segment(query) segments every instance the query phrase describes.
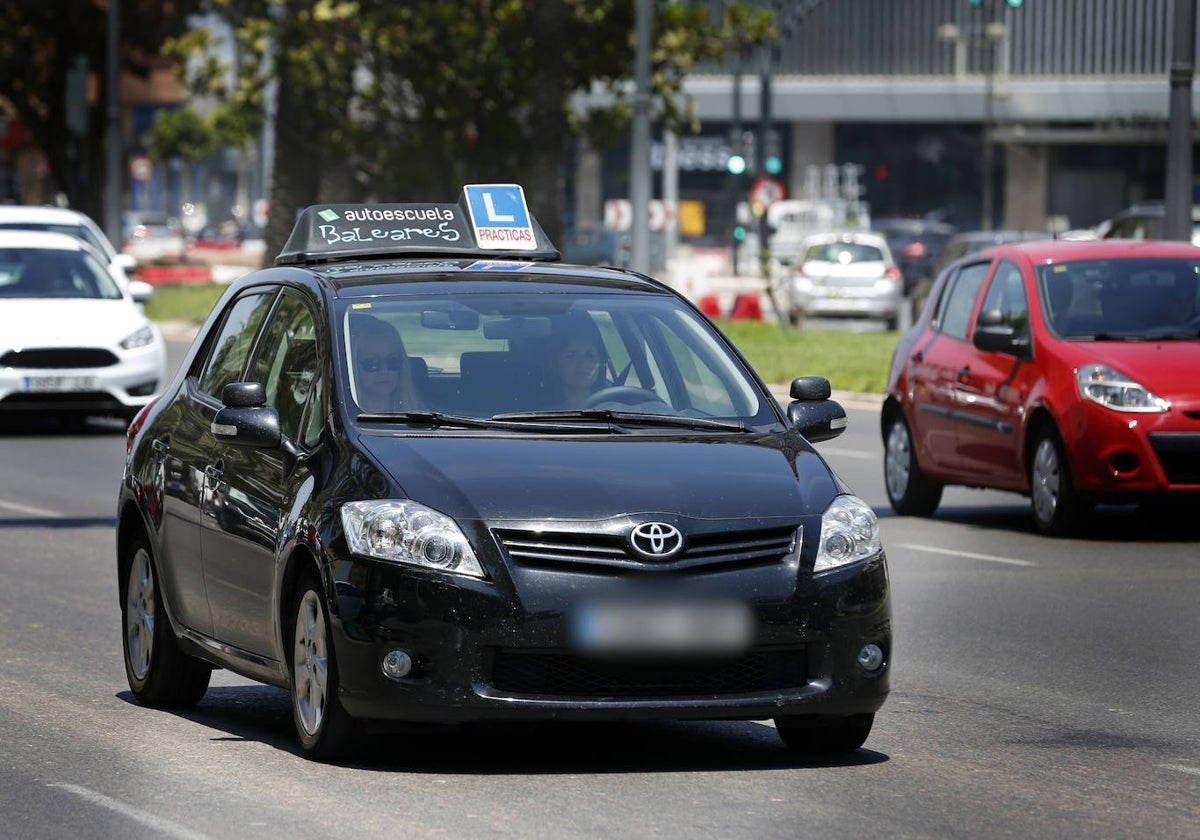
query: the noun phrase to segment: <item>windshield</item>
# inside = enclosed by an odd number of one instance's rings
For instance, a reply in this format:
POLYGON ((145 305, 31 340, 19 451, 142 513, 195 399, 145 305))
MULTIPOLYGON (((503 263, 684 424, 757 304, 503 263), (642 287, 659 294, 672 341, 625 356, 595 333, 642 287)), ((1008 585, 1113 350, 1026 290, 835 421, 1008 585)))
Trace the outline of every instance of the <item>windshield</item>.
POLYGON ((81 250, 63 250, 43 248, 0 248, 0 298, 121 299, 122 292, 104 266, 89 253, 81 250))
MULTIPOLYGON (((705 321, 676 300, 661 295, 605 294, 582 290, 578 293, 456 293, 353 301, 347 304, 339 319, 345 364, 344 396, 363 416, 404 415, 413 422, 454 425, 444 417, 489 418, 501 416, 508 422, 546 420, 595 424, 598 417, 659 417, 725 420, 735 424, 770 425, 779 418, 742 366, 705 321)), ((674 428, 722 428, 722 424, 674 424, 674 428)))
POLYGON ((1039 266, 1037 272, 1039 293, 1047 324, 1061 338, 1113 340, 1117 339, 1200 338, 1200 260, 1175 258, 1126 258, 1080 261, 1039 266))

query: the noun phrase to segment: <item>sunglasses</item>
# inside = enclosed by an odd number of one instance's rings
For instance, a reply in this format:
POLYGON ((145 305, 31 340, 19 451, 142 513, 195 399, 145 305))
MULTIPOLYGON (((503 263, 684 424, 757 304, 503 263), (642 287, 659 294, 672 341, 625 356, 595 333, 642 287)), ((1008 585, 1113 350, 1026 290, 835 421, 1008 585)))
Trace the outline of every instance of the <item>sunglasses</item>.
POLYGON ((395 372, 403 369, 405 362, 404 356, 397 354, 384 357, 372 357, 359 359, 357 362, 359 369, 367 373, 375 373, 385 368, 389 371, 395 372))

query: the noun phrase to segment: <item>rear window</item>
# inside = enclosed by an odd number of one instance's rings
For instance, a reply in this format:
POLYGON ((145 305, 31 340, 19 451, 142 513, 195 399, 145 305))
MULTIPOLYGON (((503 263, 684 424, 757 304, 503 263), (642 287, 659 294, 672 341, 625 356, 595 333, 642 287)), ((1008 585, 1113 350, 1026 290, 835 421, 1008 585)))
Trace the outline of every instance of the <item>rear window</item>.
POLYGON ((844 264, 863 262, 880 262, 884 260, 882 251, 875 246, 859 243, 852 243, 838 242, 811 246, 805 253, 805 262, 823 261, 844 264))

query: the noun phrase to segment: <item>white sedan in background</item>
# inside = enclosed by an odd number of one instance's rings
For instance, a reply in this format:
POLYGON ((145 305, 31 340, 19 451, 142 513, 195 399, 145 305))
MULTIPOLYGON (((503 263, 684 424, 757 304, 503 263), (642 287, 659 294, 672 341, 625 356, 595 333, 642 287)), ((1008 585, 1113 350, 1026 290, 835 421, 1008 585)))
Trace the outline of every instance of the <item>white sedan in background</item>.
POLYGON ((864 232, 838 232, 813 235, 806 239, 800 251, 801 257, 790 284, 790 319, 799 326, 807 316, 826 317, 849 317, 881 319, 889 330, 896 330, 904 298, 904 279, 883 236, 864 232))
POLYGON ((67 208, 27 205, 0 205, 0 230, 21 230, 64 233, 82 241, 99 253, 109 265, 110 272, 123 286, 129 282, 127 274, 137 267, 137 259, 132 255, 119 252, 100 227, 86 214, 67 208))
POLYGON ((79 240, 67 234, 0 230, 0 414, 24 413, 75 420, 89 416, 114 416, 129 419, 160 392, 167 380, 166 347, 160 331, 145 316, 139 304, 149 299, 153 287, 137 280, 121 286, 98 253, 79 240))

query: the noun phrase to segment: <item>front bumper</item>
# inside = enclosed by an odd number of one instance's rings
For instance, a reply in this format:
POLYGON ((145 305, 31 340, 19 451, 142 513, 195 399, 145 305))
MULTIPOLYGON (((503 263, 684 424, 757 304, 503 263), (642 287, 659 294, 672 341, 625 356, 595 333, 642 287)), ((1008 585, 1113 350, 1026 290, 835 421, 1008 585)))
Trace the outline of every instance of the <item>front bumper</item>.
POLYGON ((118 353, 107 350, 80 349, 87 357, 104 355, 110 361, 99 366, 87 365, 22 366, 0 367, 0 412, 103 414, 130 416, 153 399, 166 384, 166 346, 160 341, 155 344, 118 353))
POLYGON ((1081 402, 1065 417, 1062 432, 1069 455, 1075 489, 1086 497, 1099 501, 1135 500, 1154 495, 1193 495, 1200 501, 1200 403, 1174 406, 1167 412, 1158 414, 1116 412, 1089 402, 1081 402))
POLYGON ((492 583, 422 575, 393 566, 356 559, 335 569, 334 640, 344 706, 352 716, 378 721, 456 721, 498 719, 594 720, 643 718, 758 719, 801 714, 841 715, 875 712, 888 696, 891 648, 890 588, 883 554, 870 561, 816 577, 792 574, 791 592, 759 597, 750 594, 778 587, 778 570, 745 570, 705 582, 711 591, 742 592, 752 614, 753 642, 740 651, 603 655, 581 651, 573 640, 571 620, 587 583, 559 573, 543 573, 535 583, 541 594, 526 604, 492 583), (389 651, 403 650, 417 663, 410 675, 396 681, 383 676, 380 665, 389 651), (879 645, 885 664, 868 674, 856 662, 865 644, 879 645))

